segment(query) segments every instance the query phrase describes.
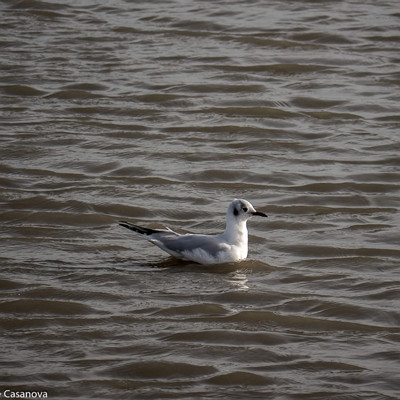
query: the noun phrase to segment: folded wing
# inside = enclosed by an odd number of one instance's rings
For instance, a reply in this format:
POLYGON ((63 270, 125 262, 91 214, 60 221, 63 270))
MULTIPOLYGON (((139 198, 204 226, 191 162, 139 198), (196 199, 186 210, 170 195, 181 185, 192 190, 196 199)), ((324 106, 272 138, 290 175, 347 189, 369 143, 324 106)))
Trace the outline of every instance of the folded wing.
POLYGON ((225 252, 229 247, 226 242, 220 240, 218 236, 188 234, 182 235, 170 230, 158 230, 142 227, 121 220, 120 225, 135 232, 171 255, 178 258, 189 260, 205 264, 214 262, 221 257, 221 252, 225 252))

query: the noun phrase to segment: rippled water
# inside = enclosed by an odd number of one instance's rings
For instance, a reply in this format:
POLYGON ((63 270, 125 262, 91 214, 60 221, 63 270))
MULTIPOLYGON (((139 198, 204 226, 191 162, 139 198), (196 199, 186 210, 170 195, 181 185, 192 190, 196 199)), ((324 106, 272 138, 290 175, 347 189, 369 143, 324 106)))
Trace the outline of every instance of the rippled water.
POLYGON ((0 126, 1 352, 0 390, 46 390, 50 398, 143 399, 396 399, 400 397, 400 279, 399 275, 400 103, 399 9, 396 1, 194 1, 150 2, 116 0, 112 2, 11 0, 0 3, 0 68, 1 122, 0 126), (206 267, 176 261, 117 225, 119 218, 156 228, 166 225, 181 232, 215 233, 223 230, 226 206, 233 198, 244 197, 270 216, 268 220, 250 220, 250 259, 239 263, 206 267))

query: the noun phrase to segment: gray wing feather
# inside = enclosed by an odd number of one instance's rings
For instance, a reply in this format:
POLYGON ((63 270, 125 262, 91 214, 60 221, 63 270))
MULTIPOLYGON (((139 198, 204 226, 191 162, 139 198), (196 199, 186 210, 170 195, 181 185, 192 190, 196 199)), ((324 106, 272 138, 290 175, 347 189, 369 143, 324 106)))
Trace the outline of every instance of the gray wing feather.
POLYGON ((186 234, 187 235, 179 235, 175 233, 167 232, 159 232, 152 235, 152 240, 155 239, 164 249, 180 254, 193 251, 197 249, 201 249, 214 257, 219 252, 226 249, 226 244, 219 240, 218 241, 218 236, 186 234))
POLYGON ((219 253, 225 250, 229 247, 227 243, 221 239, 220 235, 215 236, 211 235, 206 235, 188 234, 182 235, 171 230, 157 230, 146 228, 120 220, 120 225, 135 232, 136 233, 145 238, 168 253, 179 258, 192 259, 194 253, 202 253, 204 257, 217 258, 219 253))

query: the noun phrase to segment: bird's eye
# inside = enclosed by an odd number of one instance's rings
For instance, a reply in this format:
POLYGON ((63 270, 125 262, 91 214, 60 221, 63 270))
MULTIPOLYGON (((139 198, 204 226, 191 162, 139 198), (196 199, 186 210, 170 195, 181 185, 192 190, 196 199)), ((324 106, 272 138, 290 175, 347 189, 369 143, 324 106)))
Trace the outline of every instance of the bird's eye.
POLYGON ((245 212, 246 212, 249 210, 245 207, 244 207, 241 209, 245 212))

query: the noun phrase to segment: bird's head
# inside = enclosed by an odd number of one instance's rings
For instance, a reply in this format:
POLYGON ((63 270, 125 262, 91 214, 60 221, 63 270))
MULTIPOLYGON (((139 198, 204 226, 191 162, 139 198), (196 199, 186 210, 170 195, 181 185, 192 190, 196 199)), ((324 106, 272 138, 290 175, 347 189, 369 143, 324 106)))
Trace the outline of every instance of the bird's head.
POLYGON ((234 219, 238 222, 245 221, 254 216, 268 217, 265 213, 257 211, 249 201, 242 199, 235 199, 228 207, 227 217, 230 219, 234 219))

